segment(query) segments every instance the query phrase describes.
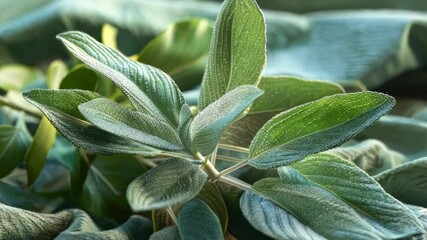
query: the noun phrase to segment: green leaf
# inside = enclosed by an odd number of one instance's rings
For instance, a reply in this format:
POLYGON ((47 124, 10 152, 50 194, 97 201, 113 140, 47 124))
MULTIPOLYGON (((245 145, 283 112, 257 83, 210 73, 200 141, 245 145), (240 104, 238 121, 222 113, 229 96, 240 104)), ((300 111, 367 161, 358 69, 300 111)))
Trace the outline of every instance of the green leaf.
POLYGON ((98 77, 96 73, 86 66, 84 65, 76 65, 76 66, 72 68, 70 72, 65 76, 60 85, 61 90, 62 89, 77 89, 88 90, 93 91, 95 88, 98 82, 98 77))
POLYGON ((427 207, 427 158, 422 158, 404 164, 398 167, 384 172, 373 177, 381 184, 384 190, 399 200, 405 203, 426 207, 427 207))
POLYGON ((179 125, 177 129, 177 131, 184 145, 187 149, 191 149, 191 144, 190 127, 193 120, 193 116, 190 108, 188 104, 184 104, 181 109, 180 114, 179 121, 179 125))
POLYGON ((178 134, 167 122, 154 116, 129 109, 122 106, 108 99, 98 98, 82 104, 78 107, 81 113, 92 123, 99 128, 109 133, 136 141, 144 144, 162 149, 171 150, 180 150, 184 149, 178 134))
POLYGON ((118 29, 111 25, 107 23, 106 23, 102 25, 101 35, 102 41, 102 43, 107 46, 114 49, 118 49, 117 46, 117 41, 118 29))
MULTIPOLYGON (((31 186, 35 181, 39 175, 46 161, 47 156, 49 152, 53 145, 56 138, 56 130, 54 126, 49 122, 49 119, 43 116, 40 122, 36 132, 33 138, 33 141, 31 145, 26 154, 25 160, 27 164, 28 180, 28 185, 31 186)), ((52 62, 47 71, 46 78, 47 84, 49 88, 54 89, 58 89, 62 80, 68 72, 67 66, 63 62, 59 61, 52 62)))
POLYGON ((221 9, 214 26, 213 34, 208 61, 202 83, 202 88, 198 106, 201 111, 229 91, 241 85, 257 85, 260 79, 260 75, 265 65, 266 53, 266 32, 263 14, 254 0, 229 0, 224 2, 221 9))
POLYGON ((84 118, 76 107, 81 104, 102 96, 93 92, 80 90, 45 90, 37 89, 22 93, 25 99, 40 109, 46 116, 60 133, 71 142, 77 146, 96 153, 107 154, 129 153, 133 154, 156 155, 159 151, 131 140, 119 137, 99 129, 87 122, 83 120, 84 118))
POLYGON ((263 169, 272 168, 291 163, 296 161, 307 155, 325 150, 341 143, 352 137, 390 110, 394 103, 394 98, 384 94, 372 92, 362 92, 360 93, 340 94, 326 97, 288 110, 277 115, 265 124, 258 132, 252 141, 250 147, 250 158, 249 162, 252 166, 263 169))
POLYGON ((93 159, 82 159, 87 162, 81 162, 89 165, 87 176, 82 193, 78 199, 79 207, 89 212, 104 216, 120 221, 127 219, 132 212, 126 198, 126 190, 129 184, 137 177, 146 171, 146 168, 131 155, 120 155, 106 156, 98 155, 93 159))
POLYGON ((334 239, 385 239, 390 239, 407 237, 424 232, 422 225, 411 211, 401 203, 386 193, 378 183, 355 165, 332 155, 326 154, 314 154, 288 167, 282 167, 278 169, 280 178, 268 178, 256 182, 253 187, 255 191, 260 193, 275 202, 298 218, 303 223, 324 237, 334 239))
POLYGON ((154 233, 150 236, 149 240, 166 240, 164 239, 173 240, 178 240, 182 239, 180 237, 179 230, 177 226, 171 226, 161 229, 161 230, 154 233))
POLYGON ((270 119, 275 115, 290 108, 316 100, 329 95, 343 93, 343 89, 339 85, 324 81, 305 80, 292 77, 280 76, 274 77, 262 77, 258 87, 265 92, 262 96, 255 100, 246 116, 232 124, 224 133, 222 137, 222 142, 243 147, 249 147, 251 141, 261 127, 270 119))
POLYGON ((25 154, 27 150, 31 143, 31 137, 25 127, 23 120, 18 120, 16 127, 4 125, 0 126, 0 177, 3 177, 7 175, 25 159, 25 154))
POLYGON ((222 132, 245 111, 256 98, 263 94, 263 91, 256 87, 251 85, 243 85, 236 88, 227 93, 200 112, 194 119, 190 127, 190 133, 193 151, 197 151, 204 155, 211 153, 215 148, 220 139, 222 132))
POLYGON ((158 68, 162 70, 174 79, 181 90, 186 90, 192 88, 201 82, 209 51, 212 31, 212 25, 210 21, 206 19, 191 19, 172 24, 168 28, 149 43, 138 56, 138 61, 158 68))
POLYGON ((228 218, 228 214, 226 206, 223 198, 220 191, 216 184, 209 181, 206 181, 203 187, 199 193, 196 197, 196 198, 201 200, 207 204, 216 215, 218 218, 220 222, 222 229, 223 232, 226 232, 227 228, 228 218))
POLYGON ((133 181, 129 186, 127 190, 127 197, 131 206, 134 211, 141 211, 165 208, 172 205, 190 200, 197 195, 202 188, 207 178, 207 174, 204 172, 197 166, 185 160, 179 159, 171 159, 166 161, 162 164, 150 170, 133 181))
MULTIPOLYGON (((0 203, 1 203, 19 208, 34 211, 42 211, 44 207, 48 205, 50 199, 45 196, 41 195, 35 193, 7 183, 0 181, 0 203)), ((1 179, 4 180, 6 179, 1 179)))
POLYGON ((388 148, 385 144, 378 140, 374 139, 369 139, 350 145, 346 144, 345 146, 341 146, 333 149, 328 150, 327 153, 335 155, 341 158, 345 159, 354 163, 370 175, 374 175, 389 169, 394 168, 404 163, 406 160, 405 156, 399 153, 388 148))
POLYGON ((169 76, 160 70, 131 60, 117 51, 101 44, 87 34, 72 31, 64 33, 58 35, 57 38, 61 40, 67 48, 74 55, 90 67, 104 75, 114 82, 124 93, 139 111, 146 112, 154 116, 162 116, 167 120, 171 122, 173 126, 177 126, 180 111, 184 101, 182 94, 169 76))
POLYGON ((275 239, 287 239, 291 240, 296 239, 324 239, 324 238, 302 223, 294 216, 278 206, 273 202, 254 193, 246 191, 240 198, 240 207, 246 219, 258 230, 275 239))
POLYGON ((42 78, 42 74, 39 70, 22 65, 16 64, 11 64, 7 65, 0 66, 0 89, 7 91, 13 90, 14 91, 20 91, 30 84, 42 78))
POLYGON ((224 238, 220 223, 213 211, 209 208, 207 204, 202 201, 197 199, 193 199, 182 206, 178 215, 178 226, 181 238, 182 239, 194 239, 219 240, 224 238))

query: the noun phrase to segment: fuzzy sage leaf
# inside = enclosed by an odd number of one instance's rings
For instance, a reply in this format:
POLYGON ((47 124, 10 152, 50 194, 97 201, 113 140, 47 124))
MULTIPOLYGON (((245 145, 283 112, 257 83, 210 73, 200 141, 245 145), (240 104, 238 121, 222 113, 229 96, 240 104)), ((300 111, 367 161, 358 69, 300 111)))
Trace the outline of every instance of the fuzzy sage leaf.
POLYGON ((159 69, 133 61, 126 57, 116 50, 103 45, 88 35, 80 32, 72 32, 61 33, 57 36, 72 53, 83 62, 95 70, 109 78, 119 87, 132 103, 139 111, 146 112, 154 116, 162 116, 174 126, 178 125, 179 112, 184 102, 182 94, 170 77, 159 69))
POLYGON ((395 102, 394 98, 384 94, 372 92, 360 92, 362 93, 340 94, 326 97, 291 109, 277 115, 266 123, 258 132, 252 141, 250 147, 250 158, 249 162, 252 166, 263 169, 272 168, 292 163, 302 158, 307 155, 325 150, 341 143, 349 139, 383 115, 391 109, 395 102))
POLYGON ((266 42, 264 17, 257 4, 254 0, 228 0, 224 2, 214 27, 209 56, 202 83, 202 88, 198 106, 202 110, 218 99, 227 92, 241 85, 250 84, 256 85, 260 79, 260 75, 264 67, 266 55, 266 42))
POLYGON ((128 186, 127 193, 127 197, 131 207, 135 211, 141 211, 165 208, 171 205, 184 202, 189 200, 196 196, 202 188, 207 178, 207 174, 204 172, 197 166, 185 160, 179 159, 171 159, 145 173, 136 179, 128 186))
POLYGON ((134 141, 117 136, 104 131, 85 121, 83 116, 78 110, 78 105, 92 100, 96 98, 102 98, 99 94, 93 92, 81 90, 45 90, 37 89, 28 91, 23 93, 24 98, 42 111, 60 133, 71 142, 77 146, 96 153, 105 154, 116 154, 120 153, 139 154, 148 156, 152 156, 158 154, 159 150, 138 143, 134 141), (63 101, 65 99, 68 101, 63 101))
POLYGON ((411 211, 401 203, 386 193, 377 182, 352 163, 329 154, 315 154, 289 166, 277 169, 281 178, 266 178, 255 183, 254 190, 272 200, 297 217, 305 224, 326 238, 339 239, 349 238, 354 239, 391 239, 407 237, 424 232, 422 225, 411 211))
POLYGON ((251 85, 243 85, 232 90, 211 104, 197 115, 192 122, 189 130, 192 143, 193 151, 197 151, 204 155, 211 153, 214 149, 219 141, 223 131, 244 112, 256 98, 262 95, 263 91, 256 87, 251 85))
POLYGON ((171 150, 182 150, 183 147, 177 132, 168 123, 163 120, 147 114, 131 110, 120 105, 110 100, 102 98, 98 98, 83 104, 79 105, 80 112, 91 122, 98 127, 103 130, 122 137, 131 139, 144 144, 162 149, 171 150))

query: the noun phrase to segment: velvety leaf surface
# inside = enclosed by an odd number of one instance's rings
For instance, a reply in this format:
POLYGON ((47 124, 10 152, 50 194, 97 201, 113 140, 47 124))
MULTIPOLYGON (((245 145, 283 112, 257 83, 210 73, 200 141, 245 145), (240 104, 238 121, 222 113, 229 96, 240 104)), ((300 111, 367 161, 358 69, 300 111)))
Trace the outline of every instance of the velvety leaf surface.
POLYGON ((275 239, 287 239, 291 240, 296 239, 310 239, 315 240, 324 238, 302 223, 294 216, 278 206, 273 202, 253 192, 245 192, 240 199, 240 207, 246 219, 257 229, 267 235, 275 239))
POLYGON ((190 134, 192 141, 193 151, 197 151, 204 155, 211 153, 214 149, 219 141, 223 131, 244 112, 256 98, 263 94, 263 91, 256 87, 251 85, 242 85, 244 86, 239 86, 227 93, 200 112, 193 120, 190 127, 190 134))
POLYGON ((90 216, 86 213, 78 209, 70 210, 65 210, 55 214, 41 214, 4 205, 0 203, 0 219, 2 223, 0 227, 0 238, 5 239, 72 239, 132 239, 144 237, 147 238, 151 233, 151 221, 141 216, 133 216, 127 221, 121 225, 113 224, 109 221, 100 217, 90 216))
POLYGON ((328 154, 314 154, 299 162, 295 163, 288 167, 279 168, 280 179, 274 178, 268 178, 261 180, 254 184, 255 190, 278 204, 297 217, 305 224, 326 238, 343 239, 347 238, 356 239, 367 239, 402 238, 425 232, 422 225, 409 209, 389 195, 371 178, 364 172, 349 162, 328 154))
POLYGON ((398 152, 392 150, 388 148, 385 144, 378 140, 374 139, 369 139, 349 145, 349 144, 325 151, 328 153, 333 154, 339 157, 350 161, 354 163, 368 173, 368 174, 373 175, 380 173, 386 170, 394 168, 404 163, 406 160, 405 156, 398 152))
POLYGON ((233 145, 245 147, 249 147, 251 141, 259 129, 270 119, 275 115, 290 108, 316 100, 329 95, 343 93, 343 89, 339 85, 324 81, 305 80, 292 77, 280 76, 274 77, 262 77, 258 87, 265 92, 263 95, 255 100, 246 116, 232 124, 224 133, 222 137, 222 142, 233 145))
POLYGON ((150 170, 137 178, 128 186, 127 193, 128 200, 131 206, 134 211, 141 211, 165 208, 174 204, 181 203, 189 200, 196 196, 202 188, 207 178, 207 174, 200 169, 199 166, 193 164, 185 160, 179 159, 171 159, 166 161, 162 164, 150 170))
POLYGON ((82 104, 78 107, 81 113, 92 123, 99 128, 107 132, 151 146, 163 149, 172 150, 182 150, 183 148, 182 144, 177 132, 165 121, 154 116, 129 109, 122 106, 108 99, 98 98, 82 104))
POLYGON ((390 110, 394 103, 394 98, 384 94, 372 92, 362 92, 360 93, 340 94, 326 97, 288 110, 277 115, 266 123, 258 132, 252 141, 250 147, 250 158, 249 163, 253 166, 264 169, 276 167, 294 162, 302 158, 307 155, 328 149, 345 141, 352 137, 390 110))
POLYGON ((181 107, 184 103, 183 96, 171 78, 159 69, 133 61, 115 50, 103 45, 88 35, 80 32, 67 32, 57 36, 74 55, 90 67, 106 76, 118 86, 138 110, 149 113, 155 116, 159 115, 163 116, 174 125, 177 126, 181 107))
POLYGON ((223 234, 220 223, 218 219, 214 213, 207 204, 202 201, 197 199, 193 199, 182 206, 178 215, 178 226, 181 239, 191 239, 198 240, 196 239, 217 240, 224 239, 223 234))
POLYGON ((426 207, 427 207, 427 158, 422 158, 404 164, 379 174, 374 177, 381 185, 384 189, 387 192, 399 200, 405 203, 426 207))
POLYGON ((37 89, 28 91, 23 93, 24 97, 31 103, 38 107, 46 116, 60 133, 71 142, 77 146, 96 153, 107 154, 127 153, 149 155, 156 155, 159 151, 131 140, 119 137, 99 129, 93 125, 83 120, 84 118, 76 107, 81 104, 102 96, 93 92, 80 90, 45 90, 37 89))
POLYGON ((208 61, 202 83, 202 87, 198 105, 200 110, 202 110, 225 94, 227 92, 241 85, 255 85, 259 82, 260 76, 265 64, 266 52, 265 25, 264 18, 257 4, 254 0, 230 0, 224 2, 215 23, 209 55, 208 61))
POLYGON ((163 240, 167 239, 170 240, 180 240, 181 238, 179 232, 179 230, 177 226, 171 226, 161 229, 161 230, 154 233, 150 236, 149 240, 163 240))
POLYGON ((178 22, 171 25, 148 44, 144 48, 138 56, 138 61, 158 68, 162 70, 170 76, 177 84, 181 90, 186 90, 195 86, 201 82, 203 75, 204 68, 206 64, 211 40, 212 29, 212 25, 210 21, 206 19, 191 19, 178 22))

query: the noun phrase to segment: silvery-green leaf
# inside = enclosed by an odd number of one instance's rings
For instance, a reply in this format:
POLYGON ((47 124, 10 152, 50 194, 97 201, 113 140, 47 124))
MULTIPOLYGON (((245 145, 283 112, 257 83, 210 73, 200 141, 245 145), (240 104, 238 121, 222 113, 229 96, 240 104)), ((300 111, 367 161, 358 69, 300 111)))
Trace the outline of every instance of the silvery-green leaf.
POLYGON ((368 139, 351 145, 347 145, 328 150, 327 153, 333 154, 354 163, 365 171, 371 175, 377 174, 386 170, 394 168, 404 163, 406 160, 405 156, 398 152, 392 150, 388 148, 385 144, 378 140, 374 139, 368 139))
POLYGON ((374 177, 381 185, 384 189, 387 192, 399 200, 405 203, 426 207, 427 207, 427 158, 417 159, 399 166, 396 168, 386 171, 375 176, 374 177))
POLYGON ((60 133, 71 142, 77 146, 96 153, 107 154, 112 154, 125 153, 147 155, 155 155, 159 153, 159 150, 143 145, 131 140, 119 137, 104 131, 83 120, 84 118, 78 110, 78 105, 87 102, 96 98, 102 98, 99 94, 93 92, 81 90, 47 90, 35 89, 23 93, 25 99, 39 108, 46 116, 60 133))
POLYGON ((192 88, 201 82, 209 51, 209 46, 211 41, 212 29, 212 22, 206 19, 191 19, 187 20, 181 21, 172 24, 161 34, 147 44, 138 56, 138 61, 159 68, 169 75, 177 84, 181 90, 187 90, 192 88))
POLYGON ((275 115, 281 112, 305 103, 317 100, 323 97, 335 94, 343 93, 343 89, 339 85, 324 81, 304 80, 293 77, 281 76, 273 77, 262 77, 258 87, 265 92, 263 95, 255 100, 246 116, 232 124, 223 134, 221 141, 228 144, 245 147, 249 147, 251 141, 261 127, 270 119, 275 115))
POLYGON ((134 211, 141 211, 165 208, 169 206, 187 201, 197 195, 202 188, 207 178, 207 174, 196 165, 182 159, 171 159, 148 171, 134 180, 128 187, 127 192, 127 198, 131 206, 134 211))
POLYGON ((391 109, 395 102, 393 97, 384 94, 373 92, 362 92, 358 93, 340 94, 325 97, 321 99, 290 109, 277 115, 267 122, 258 132, 252 141, 250 147, 250 158, 249 162, 252 166, 263 169, 272 168, 292 163, 310 154, 322 151, 335 146, 349 139, 371 124, 391 109))
POLYGON ((81 113, 92 123, 99 128, 109 133, 136 141, 146 145, 168 150, 182 150, 183 148, 180 138, 175 129, 162 119, 148 114, 135 111, 124 107, 111 100, 103 98, 98 98, 82 104, 78 107, 81 113))
POLYGON ((180 240, 181 238, 179 232, 179 230, 177 226, 171 226, 161 229, 161 230, 154 233, 150 236, 149 240, 167 240, 165 239, 172 240, 180 240))
POLYGON ((255 99, 263 94, 261 90, 255 86, 249 85, 242 85, 244 86, 239 86, 228 92, 223 96, 202 110, 193 120, 190 127, 190 133, 193 151, 197 151, 204 155, 211 153, 213 151, 220 139, 222 132, 245 111, 255 99))
POLYGON ((287 239, 291 240, 296 239, 305 239, 310 240, 324 239, 324 238, 302 223, 294 216, 278 206, 273 202, 255 193, 246 191, 240 198, 240 207, 245 218, 258 230, 275 239, 287 239))
POLYGON ((257 4, 254 0, 229 0, 224 2, 218 16, 214 27, 212 40, 207 64, 202 83, 202 87, 198 105, 200 110, 202 110, 218 99, 227 92, 241 85, 255 85, 259 82, 260 76, 265 64, 266 52, 266 38, 264 17, 257 4))
POLYGON ((72 32, 61 33, 57 36, 74 55, 90 67, 104 75, 113 81, 123 92, 138 110, 156 116, 162 116, 174 126, 178 125, 179 112, 184 102, 183 96, 171 78, 159 69, 133 61, 126 57, 116 50, 103 45, 88 35, 80 32, 72 32))
POLYGON ((202 201, 198 199, 193 199, 182 206, 178 215, 178 226, 181 239, 190 239, 195 240, 199 239, 214 240, 220 240, 224 238, 220 223, 217 217, 207 204, 202 201))
POLYGON ((318 233, 327 238, 340 239, 350 238, 355 239, 389 239, 409 237, 424 232, 424 228, 416 217, 408 208, 385 192, 377 182, 352 163, 329 154, 314 154, 290 166, 278 168, 280 179, 274 178, 263 179, 254 184, 253 189, 270 199, 294 215, 302 222, 318 233))
POLYGON ((190 129, 191 123, 193 120, 193 116, 190 108, 188 104, 184 104, 181 109, 180 114, 179 121, 179 125, 177 129, 177 131, 180 137, 182 142, 187 149, 191 149, 191 142, 190 129))

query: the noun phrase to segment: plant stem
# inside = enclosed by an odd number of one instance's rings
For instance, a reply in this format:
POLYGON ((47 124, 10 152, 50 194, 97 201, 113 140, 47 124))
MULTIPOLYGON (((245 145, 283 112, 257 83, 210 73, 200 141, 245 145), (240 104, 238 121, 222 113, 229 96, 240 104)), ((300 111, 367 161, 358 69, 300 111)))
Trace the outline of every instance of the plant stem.
POLYGON ((249 149, 245 148, 232 145, 226 144, 219 144, 219 147, 224 149, 229 150, 245 153, 249 153, 249 149))
POLYGON ((189 160, 194 160, 191 155, 184 154, 172 152, 162 152, 162 153, 158 155, 158 157, 173 158, 179 158, 189 160))
POLYGON ((154 162, 140 156, 136 155, 132 157, 134 157, 134 158, 140 162, 140 163, 145 165, 151 168, 153 168, 157 166, 158 164, 154 162))
POLYGON ((251 185, 237 178, 230 176, 220 176, 218 180, 220 181, 236 187, 243 190, 247 191, 251 191, 252 187, 251 185))
POLYGON ((214 150, 210 157, 210 160, 213 166, 215 167, 216 163, 217 153, 218 149, 218 145, 217 145, 214 150))
POLYGON ((228 174, 247 165, 249 160, 247 159, 245 160, 244 160, 230 167, 225 169, 219 173, 219 175, 220 177, 228 174))
POLYGON ((243 161, 243 160, 237 158, 221 155, 217 155, 217 159, 220 159, 226 161, 235 163, 239 163, 243 161))
POLYGON ((12 103, 5 98, 6 97, 0 96, 0 105, 6 106, 15 110, 22 111, 29 115, 33 116, 34 117, 41 118, 42 116, 42 114, 38 112, 33 111, 29 109, 26 109, 13 103, 12 103))
POLYGON ((177 218, 172 208, 170 207, 172 206, 168 206, 168 208, 166 209, 171 218, 176 225, 178 223, 177 218))

